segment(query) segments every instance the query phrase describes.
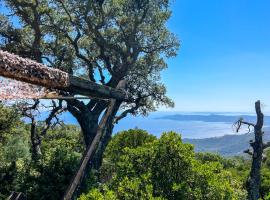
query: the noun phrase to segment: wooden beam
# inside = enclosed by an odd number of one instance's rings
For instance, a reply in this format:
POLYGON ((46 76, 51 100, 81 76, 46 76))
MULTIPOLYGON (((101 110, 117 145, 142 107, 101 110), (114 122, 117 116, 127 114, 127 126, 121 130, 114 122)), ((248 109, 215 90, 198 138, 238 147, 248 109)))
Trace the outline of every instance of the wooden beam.
POLYGON ((0 50, 0 74, 1 76, 33 84, 49 88, 61 90, 77 94, 91 97, 95 97, 104 99, 108 99, 112 98, 117 100, 124 101, 126 100, 126 93, 122 90, 120 90, 102 85, 77 77, 71 75, 63 71, 56 69, 48 67, 47 66, 29 59, 23 58, 19 56, 0 50))

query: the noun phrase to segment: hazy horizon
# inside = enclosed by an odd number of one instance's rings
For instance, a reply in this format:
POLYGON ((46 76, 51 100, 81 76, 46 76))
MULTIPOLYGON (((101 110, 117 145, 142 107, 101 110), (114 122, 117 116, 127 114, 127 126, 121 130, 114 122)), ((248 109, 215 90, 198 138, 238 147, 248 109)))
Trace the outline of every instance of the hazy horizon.
MULTIPOLYGON (((121 120, 114 128, 114 134, 121 131, 131 129, 137 128, 145 130, 154 135, 158 137, 164 132, 173 131, 181 134, 183 138, 196 138, 194 139, 202 138, 219 137, 225 135, 239 134, 243 134, 247 132, 247 129, 242 129, 240 133, 235 133, 232 127, 233 123, 241 116, 246 116, 246 120, 255 122, 256 116, 252 113, 223 112, 181 112, 160 111, 149 114, 151 115, 145 117, 141 116, 133 117, 135 116, 129 116, 121 120), (175 119, 170 119, 170 116, 181 116, 179 120, 175 119)), ((70 124, 78 124, 75 118, 69 113, 65 113, 61 117, 65 123, 70 124)), ((265 115, 265 127, 270 126, 270 116, 265 115)))

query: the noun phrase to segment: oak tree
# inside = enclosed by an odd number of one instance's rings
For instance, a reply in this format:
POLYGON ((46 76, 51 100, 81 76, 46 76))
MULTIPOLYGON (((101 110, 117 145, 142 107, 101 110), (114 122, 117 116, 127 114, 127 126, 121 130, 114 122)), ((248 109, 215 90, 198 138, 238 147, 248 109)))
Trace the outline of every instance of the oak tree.
MULTIPOLYGON (((83 0, 78 1, 72 0, 4 0, 0 2, 7 8, 0 16, 0 43, 1 49, 38 61, 47 65, 100 84, 115 88, 121 80, 127 80, 127 90, 130 98, 130 102, 122 102, 119 106, 119 112, 115 112, 108 123, 97 153, 95 165, 99 168, 102 154, 110 138, 115 123, 130 114, 145 114, 155 110, 159 105, 173 106, 173 102, 166 96, 166 89, 160 78, 160 72, 166 68, 166 59, 175 56, 179 45, 177 37, 168 30, 166 23, 171 16, 170 1, 166 0, 101 0, 97 1, 83 0)), ((82 101, 74 99, 70 99, 66 101, 68 111, 76 118, 81 127, 86 145, 91 144, 97 132, 99 120, 108 106, 109 102, 102 99, 92 99, 88 101, 82 101)), ((67 95, 76 95, 76 93, 70 93, 67 95)))

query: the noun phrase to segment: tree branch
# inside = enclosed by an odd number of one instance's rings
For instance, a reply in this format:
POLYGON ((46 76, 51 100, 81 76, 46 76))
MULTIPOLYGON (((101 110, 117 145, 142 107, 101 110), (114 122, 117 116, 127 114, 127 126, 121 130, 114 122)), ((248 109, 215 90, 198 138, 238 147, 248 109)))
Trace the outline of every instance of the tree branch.
POLYGON ((244 153, 248 153, 247 154, 252 156, 253 154, 253 152, 249 149, 248 149, 244 151, 244 153))
POLYGON ((270 146, 270 141, 268 142, 263 144, 263 149, 269 148, 270 146))
POLYGON ((46 135, 47 132, 51 125, 51 123, 54 117, 58 122, 59 120, 57 119, 57 115, 65 111, 66 109, 67 108, 63 108, 62 103, 62 99, 61 101, 60 99, 58 107, 57 105, 56 107, 56 102, 54 101, 52 101, 53 105, 53 109, 51 111, 49 115, 46 119, 44 123, 45 123, 42 129, 41 134, 42 136, 46 135))
POLYGON ((105 99, 114 98, 118 100, 127 100, 126 94, 124 91, 113 88, 106 86, 101 85, 81 78, 70 75, 67 73, 60 70, 47 67, 44 65, 31 60, 22 58, 13 54, 8 53, 0 50, 0 75, 6 77, 33 84, 38 85, 49 88, 58 89, 60 90, 82 95, 87 96, 105 99))
POLYGON ((242 120, 244 119, 239 119, 239 120, 235 122, 233 126, 236 127, 236 132, 238 133, 241 128, 241 127, 243 124, 248 126, 249 131, 250 133, 250 127, 251 125, 254 129, 255 125, 255 124, 248 122, 242 120))

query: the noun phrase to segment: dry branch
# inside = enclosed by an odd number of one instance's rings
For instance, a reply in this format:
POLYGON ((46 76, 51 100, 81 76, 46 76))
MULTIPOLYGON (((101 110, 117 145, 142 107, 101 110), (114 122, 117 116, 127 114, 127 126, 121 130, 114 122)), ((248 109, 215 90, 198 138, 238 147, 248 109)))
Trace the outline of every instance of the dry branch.
POLYGON ((246 153, 252 156, 252 164, 251 169, 248 180, 247 181, 248 199, 251 200, 256 200, 260 198, 261 173, 261 165, 262 163, 265 159, 263 152, 265 148, 269 147, 270 143, 264 144, 263 141, 263 137, 262 139, 263 132, 262 130, 264 122, 264 116, 261 110, 261 104, 258 100, 255 104, 255 108, 257 117, 257 121, 256 124, 251 123, 243 121, 243 119, 238 120, 234 125, 236 128, 237 133, 240 129, 242 125, 247 125, 249 129, 251 125, 254 129, 254 141, 252 140, 250 141, 250 145, 252 148, 252 152, 249 148, 243 152, 246 153))
POLYGON ((9 78, 41 86, 52 89, 57 89, 82 95, 87 96, 108 99, 112 98, 123 101, 126 100, 126 92, 112 88, 89 81, 78 77, 73 76, 67 73, 57 69, 50 68, 42 64, 36 62, 29 59, 23 58, 13 54, 0 50, 0 75, 9 78))
POLYGON ((270 141, 268 142, 263 144, 263 149, 269 148, 270 146, 270 141))
POLYGON ((237 134, 240 130, 242 126, 243 125, 247 125, 249 130, 248 133, 250 132, 250 127, 251 125, 254 129, 255 125, 255 124, 248 122, 242 120, 244 119, 239 119, 239 120, 235 122, 233 126, 237 129, 236 130, 237 134))

